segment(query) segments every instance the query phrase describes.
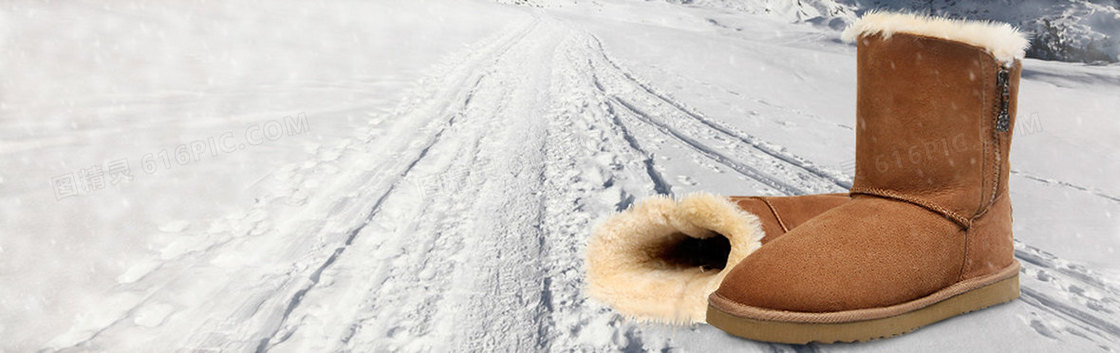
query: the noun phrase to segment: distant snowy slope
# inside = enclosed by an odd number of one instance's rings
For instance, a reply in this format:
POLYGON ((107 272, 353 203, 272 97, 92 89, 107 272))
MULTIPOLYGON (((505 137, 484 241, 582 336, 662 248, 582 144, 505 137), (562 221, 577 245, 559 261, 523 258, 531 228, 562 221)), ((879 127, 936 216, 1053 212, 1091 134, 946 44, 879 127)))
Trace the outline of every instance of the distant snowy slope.
POLYGON ((664 0, 670 3, 726 10, 745 13, 767 15, 793 22, 806 22, 824 25, 839 31, 865 11, 880 9, 924 13, 949 17, 1000 21, 1016 25, 1029 35, 1032 45, 1027 57, 1051 60, 1082 62, 1115 62, 1120 60, 1120 0, 991 0, 969 1, 947 0, 664 0))
POLYGON ((919 1, 911 0, 842 0, 862 10, 875 9, 905 10, 957 18, 982 19, 1012 23, 1030 34, 1032 48, 1028 53, 1028 57, 1051 60, 1093 62, 1098 61, 1117 62, 1120 58, 1120 0, 997 0, 975 1, 940 0, 919 1))
POLYGON ((665 0, 672 3, 686 4, 704 7, 732 10, 745 13, 770 15, 796 22, 806 22, 823 23, 837 29, 842 29, 856 17, 850 6, 833 0, 665 0))

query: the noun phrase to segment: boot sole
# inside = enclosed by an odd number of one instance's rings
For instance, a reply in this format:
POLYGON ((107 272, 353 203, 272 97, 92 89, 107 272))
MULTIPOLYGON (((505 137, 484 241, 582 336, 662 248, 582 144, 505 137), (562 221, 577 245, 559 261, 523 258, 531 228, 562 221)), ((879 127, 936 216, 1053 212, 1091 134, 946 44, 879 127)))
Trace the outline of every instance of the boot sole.
POLYGON ((1003 275, 1009 268, 989 277, 994 282, 955 294, 943 292, 954 291, 952 286, 920 299, 887 308, 871 309, 885 311, 892 308, 913 307, 917 308, 893 315, 879 318, 835 322, 837 318, 865 316, 869 310, 823 313, 795 313, 748 307, 749 312, 765 313, 765 315, 743 315, 743 308, 726 311, 709 302, 707 314, 708 323, 732 335, 753 340, 792 344, 850 342, 861 342, 900 335, 948 318, 1015 300, 1020 294, 1018 271, 1018 263, 1013 264, 1014 276, 1003 275), (797 317, 792 320, 775 319, 774 316, 797 317), (931 302, 930 298, 946 298, 924 305, 920 302, 931 302), (727 312, 736 311, 738 315, 727 312))

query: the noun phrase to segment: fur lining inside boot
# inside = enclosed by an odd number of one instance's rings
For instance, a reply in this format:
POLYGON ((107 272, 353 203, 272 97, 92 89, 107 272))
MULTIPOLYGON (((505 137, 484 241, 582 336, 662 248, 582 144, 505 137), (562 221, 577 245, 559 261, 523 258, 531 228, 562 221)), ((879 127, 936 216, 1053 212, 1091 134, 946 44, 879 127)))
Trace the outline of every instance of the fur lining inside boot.
POLYGON ((764 235, 758 217, 744 211, 724 197, 703 193, 688 195, 678 202, 662 196, 648 198, 627 210, 612 216, 596 228, 587 246, 587 280, 590 297, 633 319, 678 324, 704 322, 707 306, 707 298, 719 285, 724 276, 741 260, 760 247, 764 235))

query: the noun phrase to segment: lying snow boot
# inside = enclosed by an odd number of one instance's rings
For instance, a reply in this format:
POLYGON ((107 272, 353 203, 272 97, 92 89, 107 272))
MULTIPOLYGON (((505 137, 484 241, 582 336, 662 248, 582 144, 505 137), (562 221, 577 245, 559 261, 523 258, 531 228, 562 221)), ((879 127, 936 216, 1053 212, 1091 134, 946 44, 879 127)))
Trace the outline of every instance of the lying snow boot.
POLYGON ((816 216, 758 250, 733 268, 709 299, 708 323, 732 334, 755 340, 788 343, 863 341, 902 334, 946 318, 1013 300, 1019 296, 1019 263, 1013 258, 1012 215, 1008 191, 1008 160, 1022 57, 1028 41, 1010 25, 942 19, 903 14, 873 13, 865 16, 842 34, 846 41, 857 41, 857 92, 856 169, 851 201, 816 216))
POLYGON ((787 197, 721 197, 708 194, 693 194, 678 202, 666 197, 651 197, 625 211, 612 216, 596 229, 587 246, 587 281, 591 297, 634 319, 679 324, 700 322, 704 320, 708 295, 716 288, 727 271, 756 249, 816 215, 849 200, 848 194, 833 194, 787 197))

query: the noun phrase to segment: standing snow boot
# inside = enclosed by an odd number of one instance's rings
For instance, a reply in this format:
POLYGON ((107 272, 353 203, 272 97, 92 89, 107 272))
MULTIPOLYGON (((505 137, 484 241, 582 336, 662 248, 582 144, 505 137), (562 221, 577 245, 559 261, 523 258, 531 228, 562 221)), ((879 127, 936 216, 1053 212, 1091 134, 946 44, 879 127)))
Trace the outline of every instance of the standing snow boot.
POLYGON ((906 14, 869 13, 843 33, 845 40, 858 42, 856 171, 851 200, 808 221, 739 262, 709 299, 707 322, 734 335, 757 340, 788 343, 860 341, 897 335, 960 314, 1013 300, 1019 296, 1019 264, 1013 257, 1011 205, 1008 193, 1008 160, 1022 57, 1028 42, 1010 25, 931 18, 906 14))
POLYGON ((590 296, 629 317, 640 320, 679 324, 704 322, 707 299, 730 269, 750 253, 812 217, 848 201, 848 194, 830 194, 784 197, 721 197, 708 194, 694 194, 685 197, 678 202, 666 197, 653 197, 609 218, 596 229, 587 246, 587 282, 590 296))

